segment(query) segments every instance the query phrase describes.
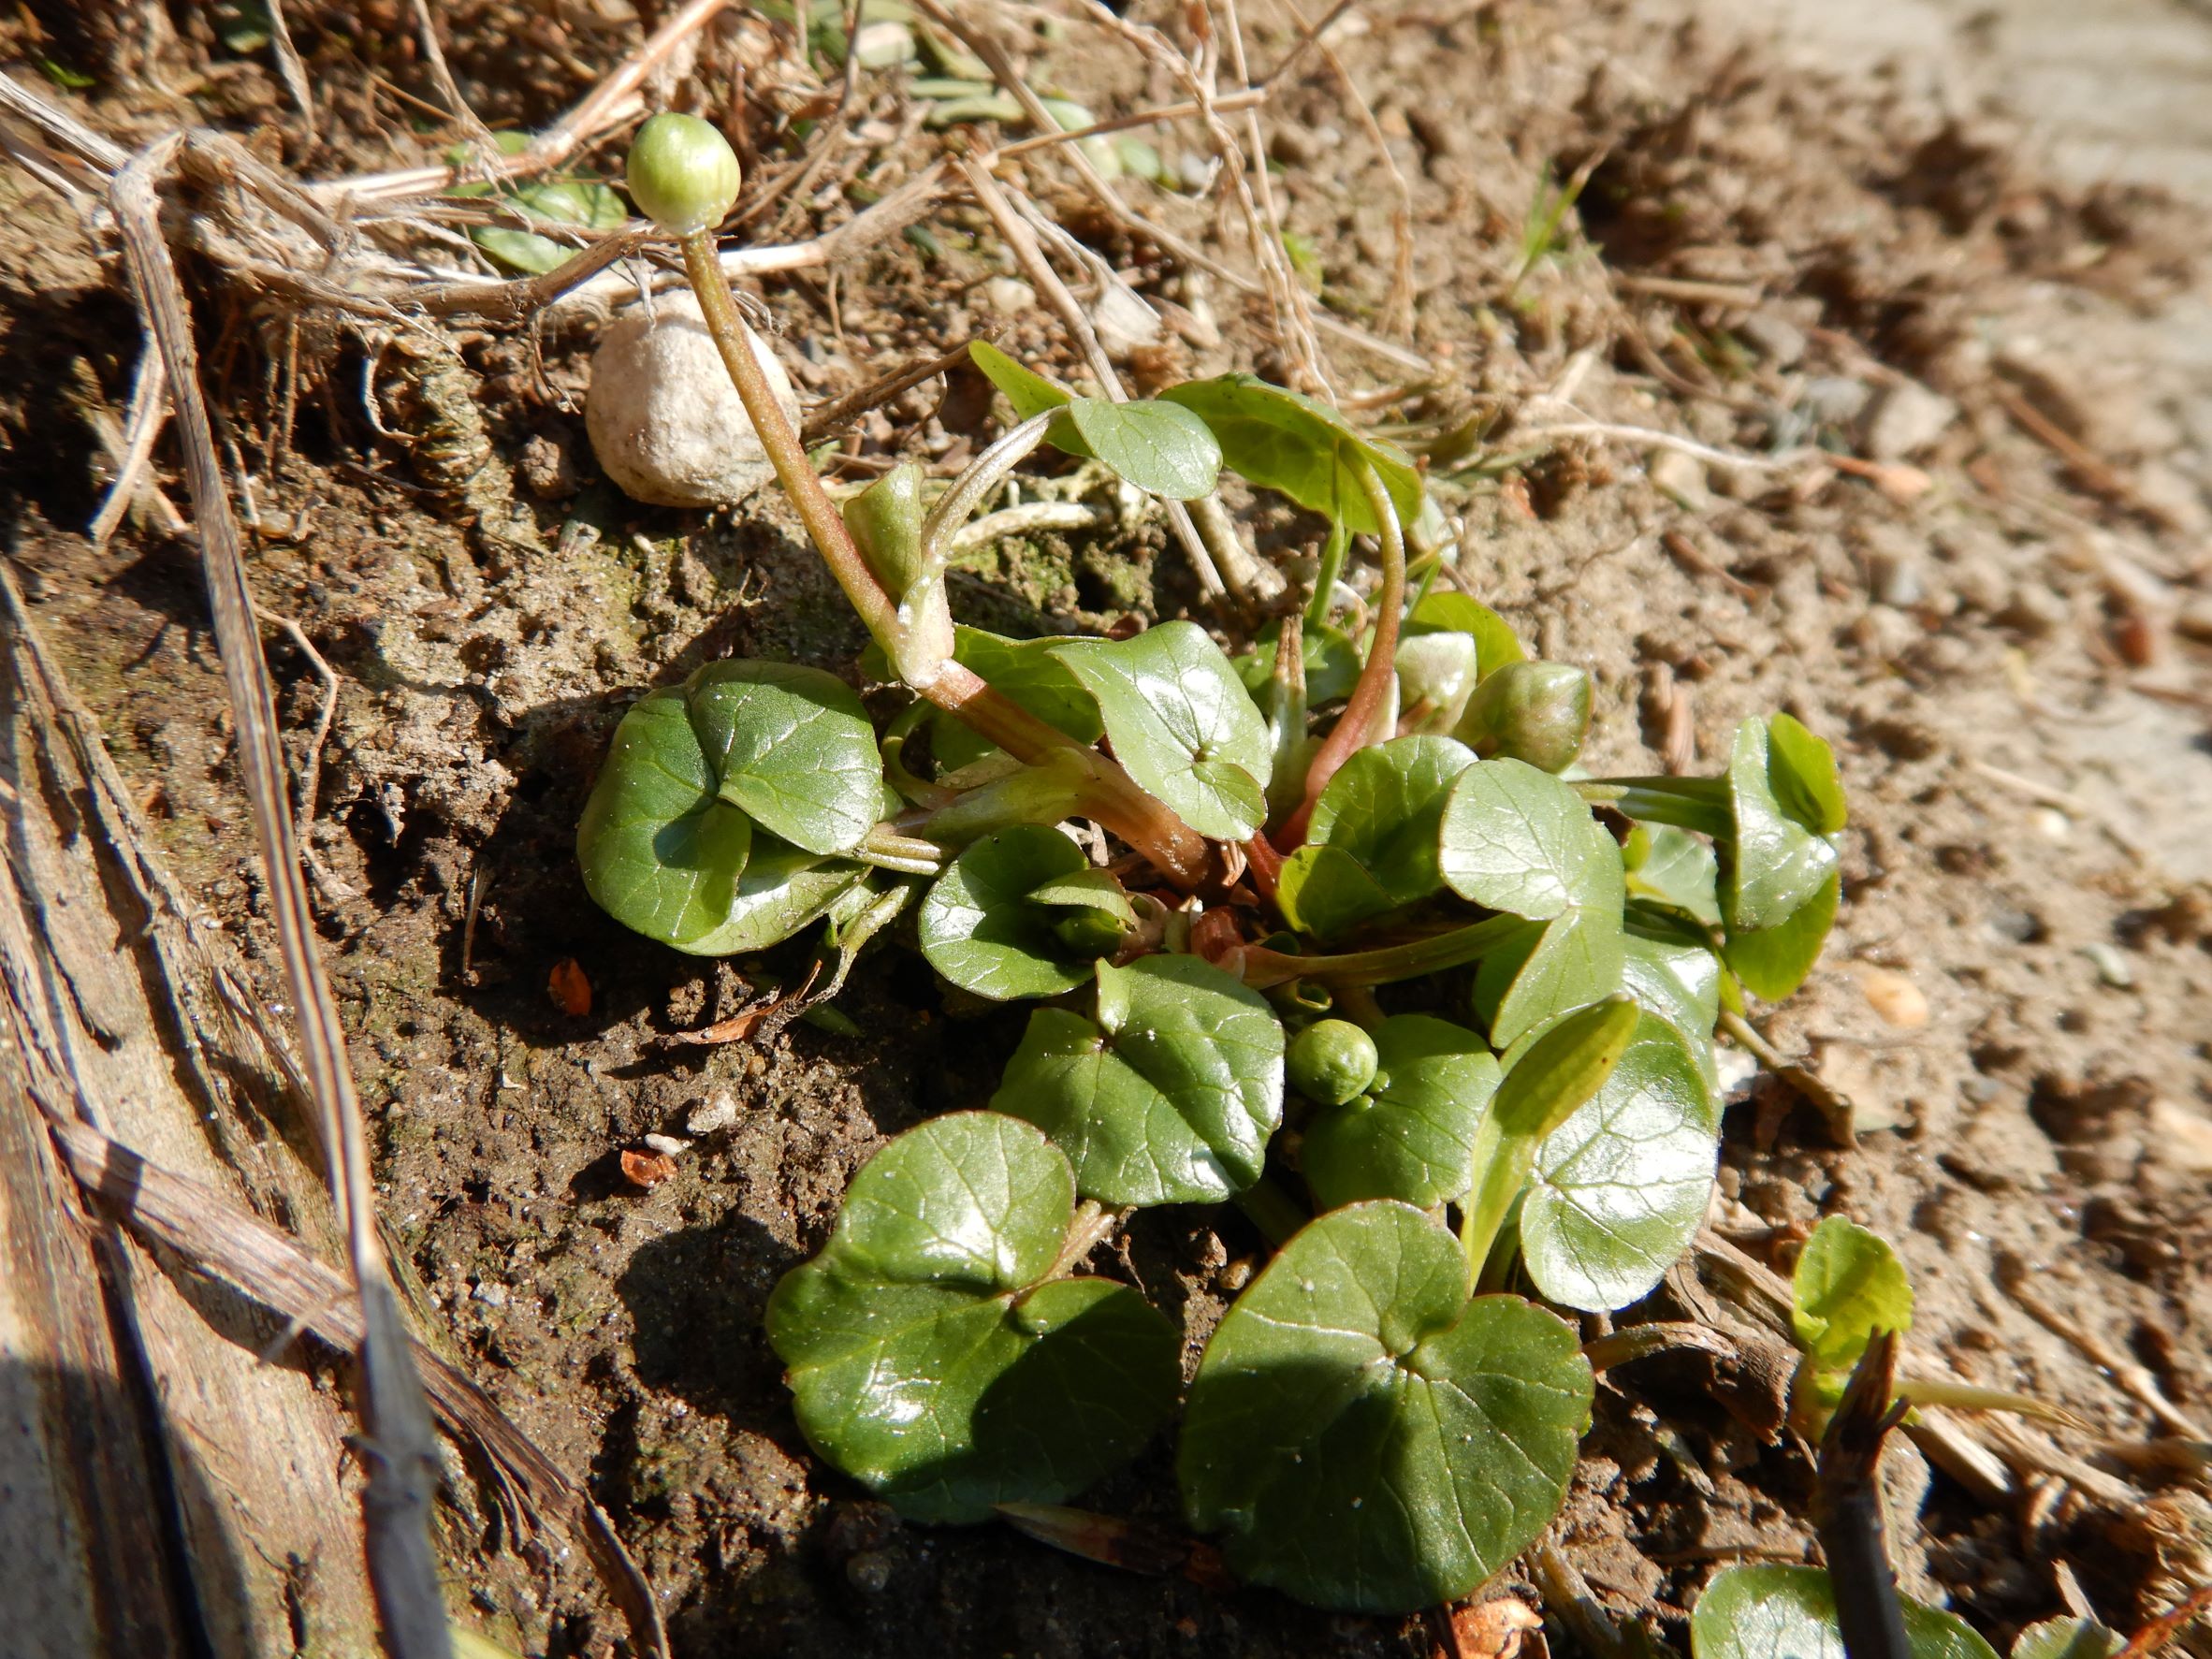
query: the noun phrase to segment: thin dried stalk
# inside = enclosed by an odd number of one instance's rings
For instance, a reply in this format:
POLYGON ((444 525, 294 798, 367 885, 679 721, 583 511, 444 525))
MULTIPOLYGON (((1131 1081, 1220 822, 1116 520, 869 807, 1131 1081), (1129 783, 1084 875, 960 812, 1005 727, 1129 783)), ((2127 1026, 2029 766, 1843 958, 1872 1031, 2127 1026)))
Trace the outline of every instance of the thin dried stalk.
MULTIPOLYGON (((964 158, 959 166, 979 203, 983 206, 1026 276, 1066 324, 1105 394, 1113 401, 1126 401, 1128 397, 1088 317, 1049 263, 1028 225, 1016 213, 988 169, 964 158)), ((1169 518, 1189 558, 1203 594, 1215 599, 1228 591, 1221 571, 1182 502, 1167 502, 1169 518)))
POLYGON ((241 539, 216 454, 183 296, 161 229, 156 184, 182 150, 183 135, 170 135, 151 146, 118 172, 109 194, 138 299, 161 352, 170 384, 203 555, 203 567, 236 729, 238 752, 328 1167, 361 1310, 360 1376, 368 1484, 363 1499, 367 1558, 389 1650, 397 1659, 450 1659, 450 1638, 429 1528, 439 1472, 434 1435, 377 1232, 367 1148, 337 1010, 320 962, 290 808, 274 706, 245 575, 241 539))

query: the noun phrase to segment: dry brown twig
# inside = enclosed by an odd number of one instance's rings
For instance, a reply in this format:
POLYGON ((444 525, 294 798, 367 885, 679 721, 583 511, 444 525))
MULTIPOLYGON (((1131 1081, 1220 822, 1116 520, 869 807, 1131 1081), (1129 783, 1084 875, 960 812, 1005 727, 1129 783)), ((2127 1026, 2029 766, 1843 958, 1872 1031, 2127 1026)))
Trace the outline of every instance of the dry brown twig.
POLYGON ((184 148, 182 134, 160 139, 118 171, 109 194, 137 298, 162 353, 175 405, 216 633, 231 702, 237 746, 325 1153, 362 1317, 360 1361, 368 1482, 363 1503, 367 1555, 380 1613, 394 1659, 446 1659, 450 1639, 429 1529, 439 1472, 435 1439, 375 1223, 374 1195, 360 1113, 345 1057, 345 1038, 319 956, 296 839, 270 690, 245 575, 241 540, 223 475, 199 381, 196 350, 182 290, 163 232, 157 186, 184 148))

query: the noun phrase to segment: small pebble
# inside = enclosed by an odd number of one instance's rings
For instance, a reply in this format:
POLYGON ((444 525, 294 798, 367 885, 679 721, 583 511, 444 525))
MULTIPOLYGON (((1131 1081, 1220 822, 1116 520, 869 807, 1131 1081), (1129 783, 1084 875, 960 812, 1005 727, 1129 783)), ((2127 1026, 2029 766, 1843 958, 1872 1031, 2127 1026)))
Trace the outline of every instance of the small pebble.
POLYGON ((2065 843, 2071 837, 2072 823, 2069 817, 2058 808, 2046 806, 2035 809, 2030 817, 2038 836, 2053 844, 2065 843))
POLYGON ((2119 951, 2109 943, 2098 942, 2083 947, 2084 953, 2097 968, 2101 982, 2109 987, 2123 989, 2132 988, 2134 982, 2132 969, 2119 951))
POLYGON ((648 1133, 643 1137, 643 1142, 651 1151, 672 1157, 689 1151, 691 1141, 683 1138, 656 1133, 648 1133))
POLYGON ((1006 316, 1017 317, 1035 313, 1039 303, 1035 290, 1026 283, 1011 277, 995 277, 983 284, 983 297, 992 309, 1006 316))
POLYGON ((694 1139, 702 1138, 734 1127, 739 1114, 735 1099, 726 1091, 718 1091, 707 1099, 694 1107, 686 1119, 685 1128, 688 1134, 694 1139))
POLYGON ((1929 1011, 1926 996, 1907 974, 1866 964, 1857 964, 1854 969, 1868 1001, 1884 1023, 1898 1029, 1916 1030, 1928 1025, 1929 1011))

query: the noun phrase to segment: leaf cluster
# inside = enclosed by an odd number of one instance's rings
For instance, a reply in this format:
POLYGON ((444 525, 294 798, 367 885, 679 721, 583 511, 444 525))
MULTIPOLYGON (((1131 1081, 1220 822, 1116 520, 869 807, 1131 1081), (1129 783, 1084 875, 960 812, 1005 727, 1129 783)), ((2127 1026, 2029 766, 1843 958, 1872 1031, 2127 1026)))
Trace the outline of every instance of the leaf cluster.
MULTIPOLYGON (((1563 1503, 1594 1385, 1564 1310, 1613 1311, 1652 1290, 1703 1217, 1721 1131, 1712 1036, 1724 1009, 1793 989, 1811 966, 1836 906, 1842 798, 1828 748, 1787 716, 1743 723, 1722 778, 1573 779, 1593 699, 1586 673, 1531 659, 1506 621, 1462 592, 1424 590, 1396 617, 1338 616, 1332 566, 1355 535, 1378 539, 1389 593, 1404 591, 1404 531, 1428 510, 1419 470, 1326 406, 1242 374, 1186 384, 1142 402, 1085 399, 981 344, 971 354, 1011 403, 1018 424, 925 514, 917 474, 893 474, 844 508, 857 546, 901 615, 879 665, 926 692, 954 668, 979 690, 915 704, 878 734, 851 688, 818 670, 719 662, 630 709, 586 810, 578 847, 591 895, 622 923, 694 953, 756 951, 822 917, 849 931, 914 897, 912 939, 938 976, 975 998, 1033 1005, 988 1111, 936 1118, 893 1142, 855 1178, 829 1243, 778 1288, 767 1319, 809 1439, 823 1456, 919 1521, 977 1521, 1001 1503, 1059 1503, 1133 1454, 1173 1413, 1178 1340, 1134 1289, 1077 1272, 1107 1223, 1144 1205, 1243 1203, 1280 1246, 1215 1331, 1185 1397, 1177 1467, 1186 1516, 1243 1576, 1326 1607, 1405 1610, 1466 1594, 1534 1539, 1563 1503), (1172 620, 1126 639, 1010 639, 952 623, 940 577, 948 531, 1037 443, 1099 462, 1148 493, 1196 500, 1228 469, 1322 516, 1333 527, 1315 604, 1232 661, 1199 625, 1172 620), (1146 866, 1147 825, 1211 848, 1204 884, 1146 866), (1134 851, 1099 859, 1065 826, 1101 822, 1134 851)), ((1868 1328, 1851 1271, 1804 1291, 1807 1348, 1841 1356, 1868 1328)))

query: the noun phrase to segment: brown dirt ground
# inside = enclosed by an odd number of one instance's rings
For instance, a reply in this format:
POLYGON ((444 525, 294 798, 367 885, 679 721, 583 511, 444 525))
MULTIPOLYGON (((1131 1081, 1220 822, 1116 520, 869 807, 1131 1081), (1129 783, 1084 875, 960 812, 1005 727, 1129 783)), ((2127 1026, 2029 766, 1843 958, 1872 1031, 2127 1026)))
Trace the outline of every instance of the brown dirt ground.
MULTIPOLYGON (((1836 741, 1854 804, 1845 903, 1822 973, 1767 1026, 1860 1104, 1861 1142, 1843 1152, 1772 1082, 1738 1091, 1715 1210, 1721 1234, 1782 1270, 1812 1220, 1845 1212, 1897 1241, 1921 1294, 1913 1346, 1980 1384, 2030 1390, 2085 1418, 2085 1433, 2024 1431, 2009 1496, 1937 1473, 1897 1541, 1908 1581, 1999 1638, 2078 1599, 2127 1628, 2212 1575, 2203 1466, 2127 1456, 2176 1432, 2007 1288, 2079 1324, 2200 1423, 2212 1417, 2212 853, 2204 458, 2159 381, 2161 305, 2202 269, 2192 228, 2153 195, 2061 191, 2016 170, 2002 126, 1961 128, 1875 82, 1833 85, 1655 19, 1637 0, 1386 7, 1336 39, 1411 196, 1416 345, 1442 373, 1385 414, 1433 426, 1485 410, 1503 465, 1461 489, 1461 583, 1599 679, 1595 769, 1645 772, 1684 718, 1709 764, 1742 715, 1783 706, 1836 741), (1632 442, 1529 434, 1575 416, 1531 401, 1587 352, 1577 403, 1597 420, 1680 433, 1747 458, 1706 466, 1632 442), (1920 469, 1928 488, 1903 502, 1861 479, 1751 458, 1806 440, 1920 469), (1515 285, 1531 199, 1588 162, 1579 224, 1515 285), (1907 975, 1929 1005, 1919 1029, 1884 1023, 1866 969, 1907 975), (2071 464, 2007 411, 2025 403, 2095 460, 2071 464), (1947 400, 1919 431, 1903 429, 1921 390, 1947 400)), ((758 1317, 775 1279, 823 1238, 848 1177, 889 1134, 986 1097, 1016 1017, 952 1008, 910 954, 878 953, 838 1003, 859 1036, 797 1026, 768 1045, 670 1050, 665 1034, 719 1017, 801 957, 705 965, 623 933, 585 898, 569 849, 578 805, 626 698, 729 651, 851 665, 860 635, 773 502, 717 517, 634 507, 596 477, 575 410, 590 329, 546 329, 542 381, 517 336, 463 336, 475 392, 543 547, 517 552, 409 459, 429 421, 400 395, 369 421, 360 388, 402 371, 342 345, 304 388, 291 447, 272 458, 284 316, 209 289, 199 317, 214 392, 259 486, 258 601, 303 628, 342 678, 312 844, 326 944, 376 1143, 382 1197, 425 1331, 609 1508, 662 1594, 681 1654, 1426 1654, 1422 1623, 1326 1618, 1265 1595, 1113 1574, 997 1531, 906 1528, 807 1455, 758 1317), (623 1182, 616 1157, 722 1093, 741 1113, 648 1193, 623 1182), (573 955, 594 987, 589 1014, 562 1015, 546 979, 573 955)), ((274 975, 191 543, 140 523, 99 551, 79 535, 98 499, 94 420, 127 399, 136 327, 85 229, 16 172, 0 173, 0 535, 180 873, 274 975)), ((1809 1551, 1807 1460, 1764 1431, 1754 1385, 1681 1357, 1610 1375, 1561 1542, 1607 1606, 1677 1641, 1699 1584, 1734 1555, 1809 1551)), ((972 210, 938 211, 933 256, 906 242, 766 293, 802 390, 817 399, 979 329, 1044 364, 1072 361, 1045 313, 993 308, 1002 257, 972 210)), ((175 95, 310 174, 403 163, 435 149, 398 94, 435 101, 399 6, 292 19, 328 109, 324 150, 309 151, 273 75, 186 31, 175 95)), ((1273 179, 1326 308, 1374 327, 1394 259, 1390 181, 1329 66, 1309 60, 1269 105, 1273 179)), ((1173 546, 1154 530, 1002 549, 963 585, 965 614, 1018 631, 1207 612, 1173 546)), ((635 39, 635 26, 443 7, 462 87, 495 124, 544 124, 635 39)), ((485 1624, 534 1654, 614 1652, 618 1627, 581 1572, 533 1573, 458 1507, 446 1545, 485 1624)), ((1106 223, 1049 167, 1032 187, 1118 268, 1196 317, 1138 375, 1273 364, 1259 314, 1106 223)), ((1150 1216, 1122 1258, 1201 1345, 1258 1242, 1235 1216, 1150 1216)), ((848 216, 856 177, 883 189, 934 151, 892 77, 868 78, 859 138, 787 217, 786 237, 848 216)), ((1122 48, 1047 39, 1014 7, 1003 21, 1051 80, 1104 111, 1172 95, 1122 48)), ((976 386, 958 382, 865 424, 858 453, 958 454, 985 426, 976 386)), ((1157 1448, 1089 1504, 1171 1526, 1170 1454, 1157 1448)), ((1238 256, 1236 231, 1192 200, 1129 184, 1133 203, 1238 256)), ((299 761, 322 694, 308 662, 271 645, 299 761)), ((144 91, 90 102, 91 118, 126 138, 180 118, 144 91)), ((1332 341, 1337 390, 1388 389, 1400 370, 1332 341)), ((1292 40, 1272 12, 1249 31, 1263 65, 1292 40)), ((1311 545, 1278 517, 1267 545, 1311 545)))

